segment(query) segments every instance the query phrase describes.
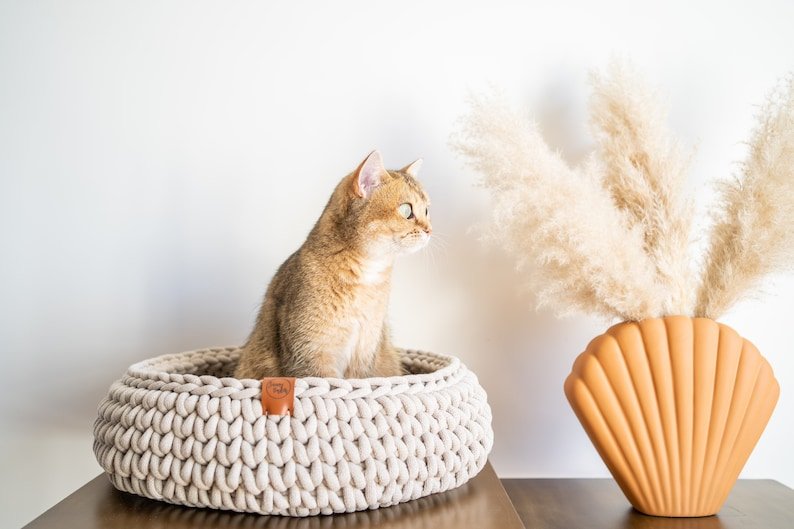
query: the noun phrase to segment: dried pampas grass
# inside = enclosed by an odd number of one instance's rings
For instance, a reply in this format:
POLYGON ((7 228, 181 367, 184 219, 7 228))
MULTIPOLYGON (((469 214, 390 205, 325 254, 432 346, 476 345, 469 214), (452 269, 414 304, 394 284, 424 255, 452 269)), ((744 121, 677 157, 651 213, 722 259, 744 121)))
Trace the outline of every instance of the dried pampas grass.
POLYGON ((691 311, 694 300, 693 275, 690 269, 689 243, 693 211, 692 202, 682 197, 689 160, 666 128, 667 112, 656 95, 638 74, 625 63, 613 62, 605 75, 593 73, 591 77, 593 92, 590 103, 591 127, 598 143, 597 154, 603 162, 603 184, 610 192, 616 208, 625 212, 629 223, 642 231, 645 251, 655 266, 656 281, 668 294, 664 309, 666 314, 683 314, 691 311))
POLYGON ((485 235, 503 245, 528 272, 526 286, 534 291, 541 305, 553 307, 557 313, 584 312, 627 321, 672 314, 716 317, 756 284, 764 274, 789 267, 794 257, 794 81, 789 80, 783 95, 774 99, 762 112, 761 124, 751 141, 751 153, 740 178, 722 185, 721 213, 714 227, 700 286, 696 288, 689 257, 692 205, 683 192, 688 159, 666 129, 666 112, 648 86, 625 64, 614 63, 604 76, 592 76, 593 94, 590 104, 591 126, 597 141, 596 150, 585 165, 572 169, 544 141, 537 126, 515 114, 499 94, 471 98, 471 112, 463 118, 461 131, 453 137, 453 145, 483 177, 481 182, 493 197, 493 214, 485 235))
POLYGON ((718 203, 714 214, 716 221, 713 227, 703 275, 697 298, 696 314, 716 319, 736 302, 758 287, 761 278, 767 274, 793 269, 794 261, 794 77, 789 77, 782 87, 772 95, 760 112, 759 123, 749 143, 749 153, 738 178, 721 183, 718 203))
POLYGON ((665 292, 654 281, 654 265, 642 249, 644 235, 640 229, 628 225, 622 212, 614 208, 610 194, 598 181, 599 168, 595 162, 577 170, 571 169, 543 140, 537 126, 517 117, 505 103, 501 94, 471 100, 471 111, 454 145, 483 176, 482 184, 490 190, 494 200, 493 215, 487 234, 517 258, 519 266, 531 266, 526 286, 535 292, 540 305, 551 306, 560 314, 581 311, 632 320, 663 313, 665 292))

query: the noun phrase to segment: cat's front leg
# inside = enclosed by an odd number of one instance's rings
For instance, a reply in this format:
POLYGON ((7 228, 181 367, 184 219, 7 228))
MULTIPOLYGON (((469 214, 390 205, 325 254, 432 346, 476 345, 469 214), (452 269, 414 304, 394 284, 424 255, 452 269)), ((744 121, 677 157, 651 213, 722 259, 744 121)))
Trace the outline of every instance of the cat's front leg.
POLYGON ((370 376, 381 377, 386 377, 404 375, 399 351, 392 345, 388 324, 384 322, 380 340, 375 355, 372 372, 370 376))
POLYGON ((388 324, 384 322, 379 333, 377 332, 366 341, 363 350, 359 351, 353 357, 345 372, 345 378, 391 377, 403 374, 401 364, 400 353, 392 346, 388 324))
POLYGON ((285 375, 299 378, 310 377, 343 378, 344 374, 344 369, 339 360, 341 353, 338 345, 322 336, 304 336, 294 338, 287 343, 282 344, 282 371, 285 375))

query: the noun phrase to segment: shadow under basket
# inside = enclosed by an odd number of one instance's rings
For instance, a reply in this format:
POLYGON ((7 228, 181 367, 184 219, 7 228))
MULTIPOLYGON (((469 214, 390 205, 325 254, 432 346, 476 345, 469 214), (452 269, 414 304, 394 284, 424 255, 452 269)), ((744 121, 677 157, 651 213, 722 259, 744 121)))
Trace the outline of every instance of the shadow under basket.
POLYGON ((486 395, 474 374, 455 357, 415 351, 402 351, 402 363, 408 375, 385 378, 354 379, 304 378, 296 380, 293 415, 265 415, 262 409, 260 380, 232 378, 241 351, 236 347, 206 349, 162 356, 133 364, 121 379, 115 382, 100 405, 94 428, 94 454, 116 489, 180 505, 266 514, 301 516, 350 512, 388 506, 459 487, 483 469, 494 440, 486 395))

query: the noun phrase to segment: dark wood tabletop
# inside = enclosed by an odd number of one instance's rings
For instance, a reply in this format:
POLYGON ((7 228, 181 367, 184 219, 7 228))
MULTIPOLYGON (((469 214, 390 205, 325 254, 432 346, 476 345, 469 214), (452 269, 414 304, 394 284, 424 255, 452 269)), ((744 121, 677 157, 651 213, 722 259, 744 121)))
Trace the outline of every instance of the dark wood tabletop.
POLYGON ((612 479, 498 479, 489 463, 480 474, 460 488, 391 507, 348 514, 302 518, 270 516, 176 506, 117 491, 103 474, 95 478, 26 526, 30 529, 110 529, 133 528, 153 529, 212 528, 261 529, 355 529, 360 528, 465 529, 617 529, 794 529, 794 491, 772 480, 740 480, 735 486, 724 507, 717 516, 698 518, 663 518, 647 516, 633 510, 612 479))
POLYGON ((124 528, 149 529, 183 529, 224 528, 247 529, 335 529, 382 528, 401 529, 458 529, 468 527, 483 529, 524 529, 492 466, 488 463, 482 472, 463 486, 453 490, 390 507, 347 514, 298 518, 237 513, 225 511, 177 506, 118 491, 110 483, 106 476, 100 475, 27 525, 28 529, 120 529, 124 528))
POLYGON ((610 479, 506 479, 502 482, 515 508, 527 529, 766 529, 794 529, 794 491, 773 480, 739 480, 718 515, 699 518, 666 518, 647 516, 633 510, 614 481, 610 479))

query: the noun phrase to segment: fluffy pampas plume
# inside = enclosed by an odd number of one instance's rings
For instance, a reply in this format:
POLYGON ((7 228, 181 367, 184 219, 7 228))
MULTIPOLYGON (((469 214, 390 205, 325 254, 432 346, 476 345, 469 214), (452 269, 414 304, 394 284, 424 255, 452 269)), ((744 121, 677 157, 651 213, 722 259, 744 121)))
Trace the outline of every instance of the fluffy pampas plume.
POLYGON ((613 62, 605 75, 591 74, 593 93, 590 101, 591 127, 598 143, 597 155, 603 162, 603 183, 610 193, 616 207, 625 213, 629 223, 639 228, 643 235, 644 249, 654 264, 657 283, 668 293, 663 312, 669 314, 685 314, 691 311, 694 300, 693 275, 690 269, 689 247, 693 210, 691 201, 683 198, 683 191, 689 159, 683 155, 681 147, 674 141, 666 127, 667 113, 650 87, 625 63, 613 62))
POLYGON ((631 320, 663 314, 665 293, 655 282, 655 267, 643 250, 644 235, 641 229, 626 222, 625 215, 614 207, 610 194, 599 182, 599 167, 593 162, 577 170, 571 169, 543 140, 537 126, 516 116, 505 103, 501 95, 472 99, 470 115, 463 121, 463 129, 453 144, 483 176, 482 183, 491 193, 494 200, 489 235, 517 258, 520 266, 528 265, 527 286, 534 291, 541 305, 552 306, 559 314, 580 311, 631 320))
POLYGON ((713 227, 703 275, 697 298, 696 314, 716 319, 733 304, 758 286, 761 278, 766 274, 790 270, 794 264, 794 77, 790 76, 777 92, 773 94, 760 112, 759 123, 749 143, 749 153, 738 178, 721 183, 719 204, 714 213, 716 221, 713 227))
POLYGON ((596 150, 585 165, 572 169, 545 143, 537 126, 515 114, 499 94, 472 98, 470 113, 462 119, 462 130, 453 137, 453 145, 482 176, 481 184, 493 195, 493 213, 486 235, 501 244, 527 271, 527 286, 535 292, 541 305, 551 306, 560 314, 579 311, 628 321, 673 314, 717 317, 758 283, 764 274, 789 268, 794 260, 794 80, 790 79, 784 88, 761 112, 761 122, 750 143, 750 154, 739 179, 722 184, 720 206, 699 288, 695 285, 689 257, 692 206, 683 191, 688 160, 665 126, 666 112, 648 86, 626 64, 614 63, 604 75, 592 75, 593 95, 590 102, 590 124, 597 141, 596 150))

